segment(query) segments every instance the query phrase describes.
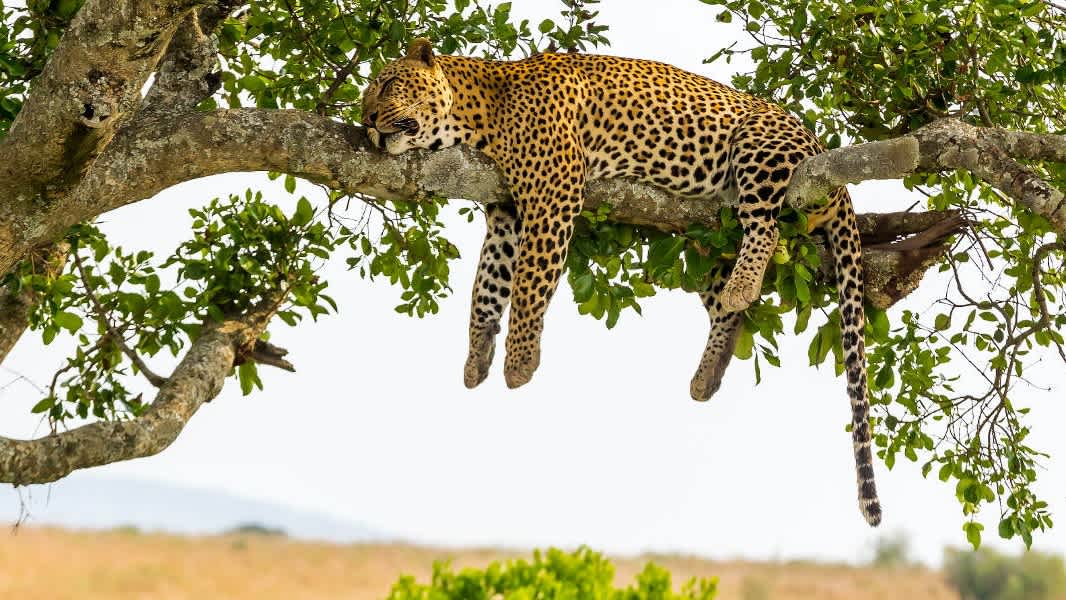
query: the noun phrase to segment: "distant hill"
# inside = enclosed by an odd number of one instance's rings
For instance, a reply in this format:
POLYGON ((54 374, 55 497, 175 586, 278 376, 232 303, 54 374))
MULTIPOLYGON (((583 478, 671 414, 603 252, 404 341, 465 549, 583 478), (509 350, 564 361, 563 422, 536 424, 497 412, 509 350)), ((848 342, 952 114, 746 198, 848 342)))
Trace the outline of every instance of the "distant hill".
POLYGON ((192 488, 140 480, 105 477, 81 473, 76 473, 50 486, 34 486, 17 490, 7 485, 0 486, 0 523, 13 524, 21 518, 30 526, 53 525, 78 529, 111 529, 121 527, 134 527, 141 530, 195 535, 216 534, 252 525, 281 532, 290 537, 339 543, 381 541, 391 538, 362 524, 314 512, 241 497, 217 490, 192 488))

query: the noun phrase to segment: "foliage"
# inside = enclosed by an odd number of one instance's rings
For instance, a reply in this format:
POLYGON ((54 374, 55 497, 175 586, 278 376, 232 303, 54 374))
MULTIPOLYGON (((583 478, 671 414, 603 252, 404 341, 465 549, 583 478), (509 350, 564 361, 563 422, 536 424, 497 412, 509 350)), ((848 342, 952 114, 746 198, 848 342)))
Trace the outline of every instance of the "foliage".
POLYGON ((614 569, 610 562, 596 552, 583 548, 570 553, 555 549, 535 552, 532 562, 519 559, 505 563, 494 562, 484 569, 465 569, 456 574, 446 563, 435 563, 431 584, 418 584, 413 577, 405 576, 395 585, 386 600, 544 600, 711 600, 716 596, 717 582, 713 579, 694 579, 682 585, 680 592, 674 592, 669 572, 649 562, 637 578, 636 586, 617 588, 613 586, 614 569))
POLYGON ((1066 571, 1062 557, 1029 550, 1018 556, 1007 556, 986 547, 976 551, 949 549, 945 551, 943 570, 952 586, 956 588, 963 600, 1055 600, 1066 595, 1066 571))
MULTIPOLYGON (((1042 349, 1054 348, 1065 362, 1062 331, 1065 326, 1063 251, 1044 246, 1052 241, 1047 222, 1006 202, 995 190, 963 171, 909 176, 903 184, 926 195, 929 209, 959 208, 973 221, 972 229, 941 267, 954 281, 933 310, 903 311, 889 336, 870 352, 871 401, 877 405, 876 442, 889 469, 900 454, 912 461, 922 460, 924 475, 935 470, 942 481, 955 481, 956 495, 968 520, 964 527, 967 539, 977 546, 984 526, 975 517, 988 502, 1000 505, 999 535, 1031 544, 1033 532, 1052 526, 1045 504, 1031 490, 1041 453, 1027 445, 1026 409, 1011 400, 1042 349)), ((701 0, 723 8, 719 21, 739 21, 754 43, 747 48, 726 47, 708 60, 746 55, 755 61, 755 71, 734 76, 733 85, 784 105, 804 119, 829 147, 898 136, 944 116, 962 118, 978 124, 1039 132, 1066 132, 1066 7, 1040 0, 922 0, 918 2, 701 0)), ((1066 189, 1066 165, 1048 163, 1027 165, 1054 186, 1066 189)))
MULTIPOLYGON (((116 418, 127 412, 137 416, 145 407, 140 394, 134 395, 124 376, 144 369, 139 365, 129 366, 131 354, 151 358, 165 350, 175 356, 198 335, 205 321, 219 321, 260 305, 274 307, 282 319, 292 325, 305 316, 317 317, 337 307, 316 275, 317 265, 345 239, 314 220, 314 210, 304 198, 289 216, 250 190, 243 195, 210 202, 204 209, 191 210, 193 238, 181 245, 170 257, 160 262, 148 251, 131 252, 112 246, 98 229, 88 224, 74 228, 67 237, 73 246, 69 270, 53 279, 24 269, 8 275, 8 284, 15 288, 32 287, 41 299, 31 316, 31 328, 40 331, 47 345, 63 330, 76 337, 77 349, 53 379, 46 396, 32 410, 46 413, 53 422, 72 417, 116 418)), ((252 364, 240 373, 244 393, 261 384, 252 364)))
POLYGON ((581 49, 605 43, 604 27, 593 23, 596 13, 585 6, 596 2, 563 0, 562 25, 549 18, 540 22, 534 33, 528 20, 515 21, 511 15, 511 1, 493 4, 477 0, 409 0, 402 2, 355 0, 321 1, 272 0, 253 3, 225 21, 219 36, 221 54, 227 66, 222 75, 223 87, 217 99, 208 100, 207 107, 223 103, 232 107, 245 105, 249 98, 257 107, 289 107, 334 115, 351 122, 360 120, 360 91, 383 64, 403 54, 409 41, 418 35, 431 38, 441 53, 479 54, 497 58, 527 56, 550 45, 581 49))
MULTIPOLYGON (((596 212, 584 211, 578 223, 567 261, 568 277, 579 312, 605 321, 607 327, 613 327, 626 307, 640 313, 639 299, 654 295, 657 288, 702 292, 715 276, 727 277, 743 232, 732 208, 720 209, 718 228, 693 224, 682 233, 672 234, 649 228, 617 224, 609 221, 610 205, 601 205, 596 212)), ((819 276, 820 257, 812 239, 807 235, 805 215, 785 208, 780 217, 781 238, 764 281, 763 298, 745 311, 742 329, 734 354, 741 359, 753 358, 757 381, 761 379, 761 360, 779 367, 777 335, 784 331, 783 315, 795 311, 796 319, 793 331, 797 334, 806 330, 812 313, 824 310, 837 297, 832 282, 819 276)), ((843 371, 838 318, 832 317, 815 333, 810 352, 811 365, 821 364, 832 351, 837 374, 843 371)), ((887 322, 882 311, 867 307, 872 325, 868 333, 872 342, 887 336, 887 322)))

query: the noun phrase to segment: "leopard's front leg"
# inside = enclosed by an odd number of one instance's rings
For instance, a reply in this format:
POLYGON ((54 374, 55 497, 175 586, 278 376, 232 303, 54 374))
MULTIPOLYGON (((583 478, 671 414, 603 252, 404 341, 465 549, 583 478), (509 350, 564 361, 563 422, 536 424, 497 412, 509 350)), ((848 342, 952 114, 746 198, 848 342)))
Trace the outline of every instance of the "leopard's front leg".
POLYGON ((528 166, 512 172, 510 178, 521 224, 518 255, 515 266, 509 329, 506 341, 505 378, 508 387, 515 388, 529 382, 540 361, 540 341, 546 309, 563 273, 569 243, 574 227, 574 219, 580 214, 584 184, 584 164, 575 147, 557 148, 557 154, 529 161, 528 166))
POLYGON ((515 260, 518 250, 518 232, 519 226, 514 205, 490 205, 485 209, 487 228, 486 237, 482 248, 472 294, 469 334, 469 351, 464 370, 464 382, 467 388, 474 388, 485 379, 494 356, 496 334, 500 331, 499 323, 504 310, 510 302, 515 260))

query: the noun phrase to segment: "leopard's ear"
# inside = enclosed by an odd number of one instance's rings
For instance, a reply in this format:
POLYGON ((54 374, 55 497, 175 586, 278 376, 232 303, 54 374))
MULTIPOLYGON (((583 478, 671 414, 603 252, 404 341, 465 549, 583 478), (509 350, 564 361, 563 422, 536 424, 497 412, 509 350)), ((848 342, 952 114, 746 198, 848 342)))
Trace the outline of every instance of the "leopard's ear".
POLYGON ((432 42, 428 39, 420 36, 412 41, 408 49, 407 58, 418 61, 431 68, 434 64, 434 55, 432 47, 432 42))

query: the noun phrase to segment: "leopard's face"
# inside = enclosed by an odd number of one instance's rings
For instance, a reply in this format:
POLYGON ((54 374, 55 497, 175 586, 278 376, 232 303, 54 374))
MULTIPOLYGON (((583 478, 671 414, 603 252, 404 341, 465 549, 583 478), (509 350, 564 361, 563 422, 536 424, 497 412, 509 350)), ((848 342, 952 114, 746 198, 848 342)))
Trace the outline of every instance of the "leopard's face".
POLYGON ((437 138, 437 133, 451 110, 453 94, 446 77, 433 55, 429 41, 421 38, 413 42, 406 56, 385 66, 363 93, 363 123, 368 129, 368 136, 375 145, 391 154, 398 154, 412 148, 428 148, 437 138))

